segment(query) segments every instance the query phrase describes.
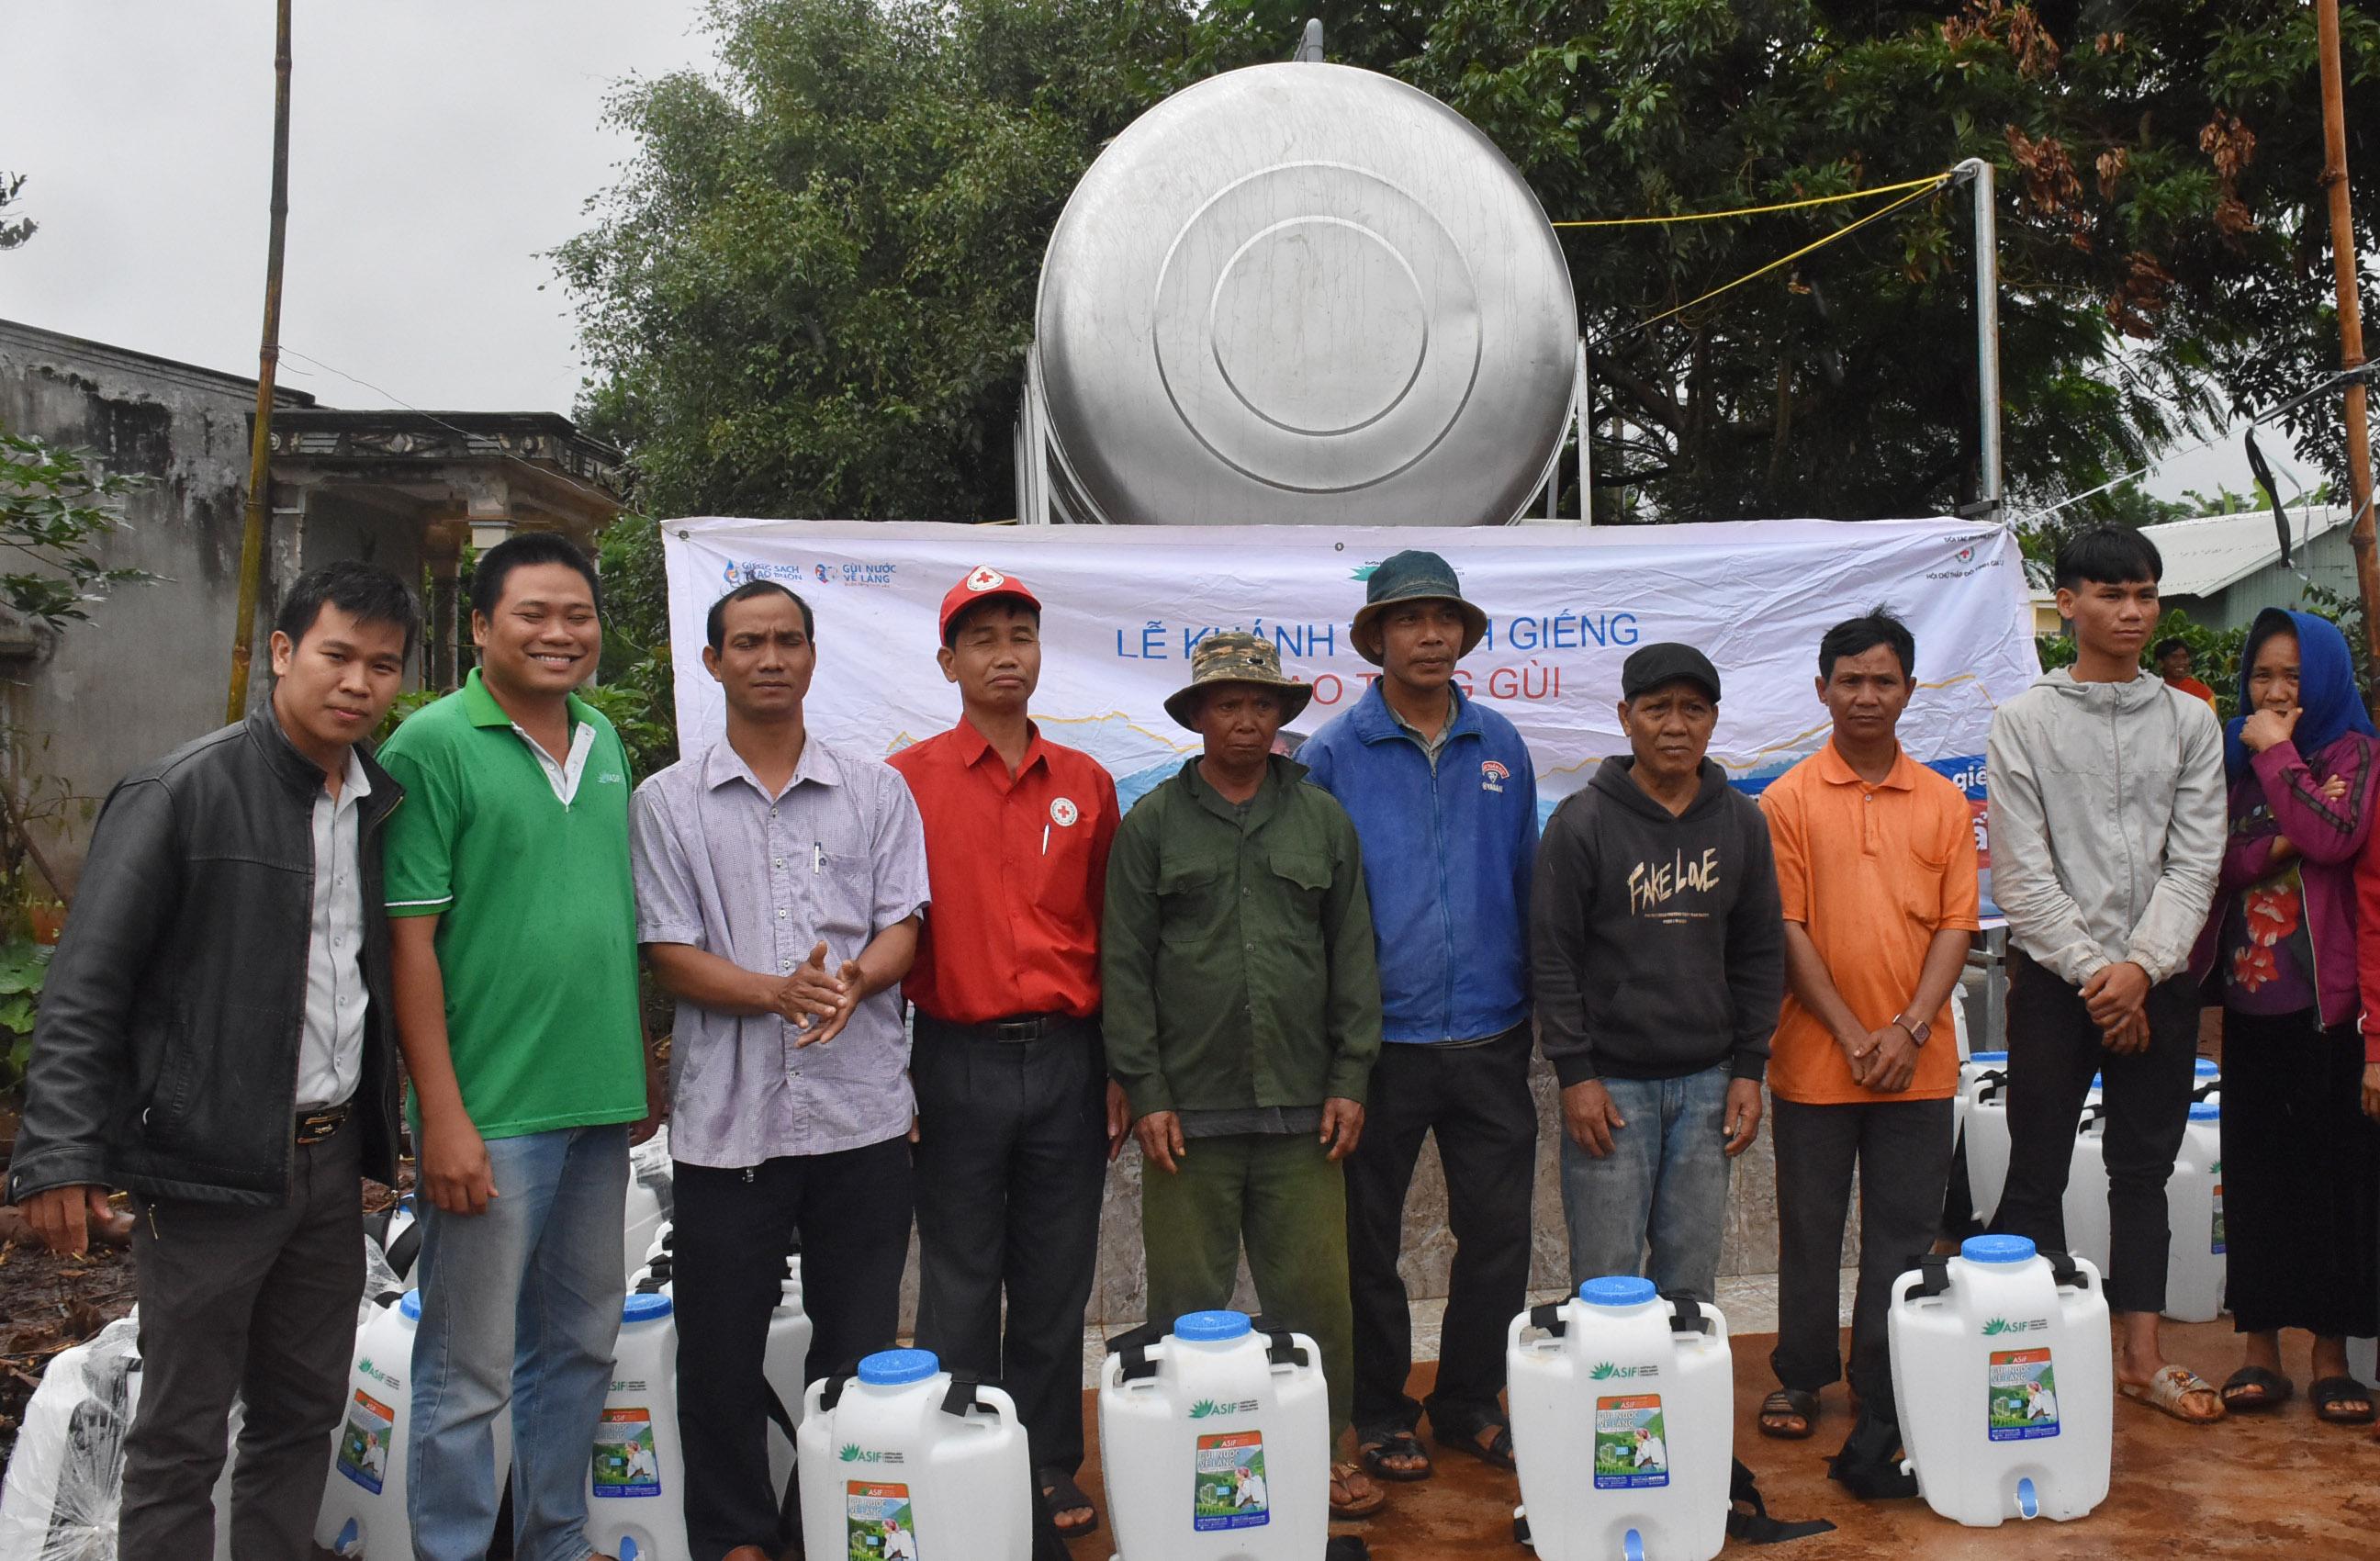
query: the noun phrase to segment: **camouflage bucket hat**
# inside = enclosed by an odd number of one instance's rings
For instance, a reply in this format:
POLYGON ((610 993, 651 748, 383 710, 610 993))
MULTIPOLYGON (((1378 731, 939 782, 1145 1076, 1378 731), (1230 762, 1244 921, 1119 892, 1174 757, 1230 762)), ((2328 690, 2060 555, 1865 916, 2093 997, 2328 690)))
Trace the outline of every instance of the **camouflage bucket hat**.
POLYGON ((1192 654, 1192 682, 1164 700, 1165 711, 1184 728, 1196 730, 1195 717, 1199 689, 1217 684, 1245 684, 1278 689, 1281 694, 1284 725, 1302 712, 1313 696, 1312 686, 1284 675, 1275 643, 1257 635, 1237 631, 1212 635, 1198 642, 1192 654))

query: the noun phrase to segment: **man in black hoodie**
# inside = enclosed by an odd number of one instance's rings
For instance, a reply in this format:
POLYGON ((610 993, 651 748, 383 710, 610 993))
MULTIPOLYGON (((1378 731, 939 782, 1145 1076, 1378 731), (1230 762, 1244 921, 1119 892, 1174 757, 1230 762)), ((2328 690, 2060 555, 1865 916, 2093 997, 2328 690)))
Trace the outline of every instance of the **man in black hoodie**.
POLYGON ((1762 1112, 1761 1081, 1784 989, 1784 939, 1770 840, 1761 810, 1705 757, 1717 717, 1720 679, 1706 656, 1682 644, 1641 647, 1624 664, 1619 717, 1633 755, 1606 759, 1585 789, 1566 799, 1550 818, 1539 852, 1532 903, 1533 967, 1541 1044, 1561 1083, 1565 1129, 1562 1183, 1573 1280, 1645 1272, 1659 1289, 1712 1300, 1725 1220, 1730 1159, 1754 1142, 1762 1112))

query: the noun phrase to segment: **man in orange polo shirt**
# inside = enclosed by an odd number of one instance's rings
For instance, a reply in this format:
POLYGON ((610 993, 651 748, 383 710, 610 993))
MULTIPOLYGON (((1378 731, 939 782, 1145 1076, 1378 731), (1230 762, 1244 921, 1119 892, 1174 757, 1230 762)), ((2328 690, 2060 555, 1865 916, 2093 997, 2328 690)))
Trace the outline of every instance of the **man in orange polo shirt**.
POLYGON ((1045 741, 1026 713, 1040 669, 1040 603, 1020 580, 983 565, 951 588, 941 608, 941 670, 960 690, 963 714, 956 727, 892 756, 923 815, 932 900, 904 993, 917 1010, 910 1072, 918 1111, 914 1166, 922 1272, 917 1339, 951 1367, 1001 1378, 1019 1407, 1048 1514, 1070 1539, 1096 1529, 1098 1517, 1074 1478, 1084 1455, 1079 1393, 1082 1328, 1094 1270, 1104 1174, 1127 1129, 1121 1091, 1109 1084, 1100 1032, 1099 938, 1109 853, 1120 817, 1111 777, 1087 755, 1045 741))
POLYGON ((1931 1246, 1951 1156, 1959 1062, 1949 1003, 1979 917, 1977 865, 1969 806, 1958 787, 1902 752, 1895 730, 1913 689, 1914 638, 1900 622, 1882 608, 1831 628, 1820 642, 1817 694, 1834 721, 1828 744, 1777 780, 1760 797, 1770 826, 1786 930, 1789 991, 1773 1042, 1769 1071, 1779 1230, 1779 1340, 1771 1360, 1781 1387, 1762 1403, 1759 1427, 1768 1436, 1808 1437, 1818 1421, 1818 1390, 1842 1376, 1839 1325, 1839 1265, 1853 1167, 1858 1165, 1863 1227, 1850 1381, 1871 1417, 1894 1422, 1887 1319, 1892 1282, 1931 1246))

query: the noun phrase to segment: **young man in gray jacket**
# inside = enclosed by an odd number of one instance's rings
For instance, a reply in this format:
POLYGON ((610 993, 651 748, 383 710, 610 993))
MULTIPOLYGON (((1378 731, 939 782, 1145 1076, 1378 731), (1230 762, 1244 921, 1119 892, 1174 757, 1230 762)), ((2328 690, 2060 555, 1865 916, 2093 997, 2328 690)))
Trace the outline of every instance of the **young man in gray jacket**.
POLYGON ((2079 654, 2072 667, 2049 672, 1995 714, 1987 752, 1994 898, 2008 916, 2012 947, 2008 1016, 2010 1168, 1993 1228, 2063 1250, 2062 1200, 2077 1124, 2095 1072, 2103 1073, 2110 1239, 2107 1295, 2120 1322, 2116 1370, 2119 1392, 2189 1422, 2221 1419, 2222 1403, 2203 1378, 2164 1360, 2159 1336, 2168 1248, 2165 1189, 2188 1123, 2200 1002, 2184 969, 2216 888, 2227 821, 2221 733, 2210 706, 2143 672, 2140 654, 2157 621, 2161 558, 2149 539, 2131 528, 2107 526, 2068 540, 2055 563, 2058 609, 2071 623, 2079 654))

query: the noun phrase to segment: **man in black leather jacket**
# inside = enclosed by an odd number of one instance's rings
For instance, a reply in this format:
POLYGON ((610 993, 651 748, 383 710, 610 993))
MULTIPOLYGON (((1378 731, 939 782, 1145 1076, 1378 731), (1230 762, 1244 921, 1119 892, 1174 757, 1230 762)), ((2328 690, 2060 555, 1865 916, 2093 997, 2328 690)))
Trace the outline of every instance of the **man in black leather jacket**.
POLYGON ((358 1176, 395 1180, 397 1091, 387 928, 381 911, 380 827, 402 793, 364 750, 401 684, 419 624, 407 587, 384 568, 344 562, 309 574, 292 587, 272 637, 273 695, 245 720, 191 743, 119 782, 101 814, 71 914, 46 980, 27 1076, 25 1113, 6 1189, 54 1251, 80 1252, 92 1221, 110 1221, 109 1187, 132 1192, 143 1393, 127 1444, 117 1554, 133 1558, 212 1555, 212 1490, 225 1457, 225 1425, 236 1393, 247 1406, 234 1480, 233 1551, 245 1561, 305 1561, 321 1497, 324 1451, 340 1420, 364 1268, 358 1176))

